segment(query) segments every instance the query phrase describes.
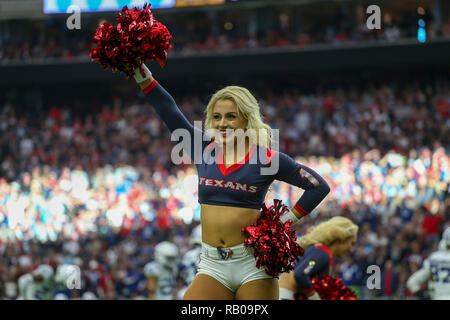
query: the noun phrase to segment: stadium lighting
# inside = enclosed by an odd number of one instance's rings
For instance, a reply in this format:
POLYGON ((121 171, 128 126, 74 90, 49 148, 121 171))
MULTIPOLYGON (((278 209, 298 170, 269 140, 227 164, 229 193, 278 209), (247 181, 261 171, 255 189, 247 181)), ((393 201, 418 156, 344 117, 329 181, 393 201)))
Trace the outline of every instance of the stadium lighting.
POLYGON ((422 43, 426 42, 426 30, 425 28, 426 24, 424 20, 423 19, 419 19, 418 24, 419 26, 417 36, 418 41, 422 43))

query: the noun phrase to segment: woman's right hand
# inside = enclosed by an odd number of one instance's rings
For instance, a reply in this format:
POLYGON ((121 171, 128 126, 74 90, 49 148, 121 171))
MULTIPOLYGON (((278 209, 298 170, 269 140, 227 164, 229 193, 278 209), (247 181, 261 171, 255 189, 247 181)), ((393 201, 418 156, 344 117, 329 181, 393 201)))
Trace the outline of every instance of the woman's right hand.
POLYGON ((151 72, 143 62, 140 67, 141 68, 136 68, 134 71, 134 78, 141 88, 142 89, 146 88, 154 79, 151 72))

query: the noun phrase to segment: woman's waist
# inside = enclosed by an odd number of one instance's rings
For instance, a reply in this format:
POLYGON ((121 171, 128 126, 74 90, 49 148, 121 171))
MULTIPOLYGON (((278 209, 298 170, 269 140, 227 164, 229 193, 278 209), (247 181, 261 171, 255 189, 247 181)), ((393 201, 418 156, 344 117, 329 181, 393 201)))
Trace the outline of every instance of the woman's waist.
POLYGON ((216 260, 233 260, 242 258, 250 256, 253 257, 254 255, 254 249, 245 245, 244 243, 239 244, 228 247, 224 247, 220 246, 214 247, 205 243, 202 243, 202 251, 201 249, 202 256, 216 260))
POLYGON ((225 207, 230 209, 245 210, 255 210, 259 211, 261 207, 261 203, 260 199, 254 198, 248 198, 244 199, 238 197, 234 197, 226 196, 223 192, 220 196, 216 195, 214 197, 206 195, 205 193, 201 194, 199 189, 199 202, 202 206, 225 207))
POLYGON ((283 273, 280 275, 279 280, 279 287, 282 288, 288 289, 294 292, 297 292, 298 290, 297 284, 294 277, 294 273, 292 270, 291 272, 283 273))

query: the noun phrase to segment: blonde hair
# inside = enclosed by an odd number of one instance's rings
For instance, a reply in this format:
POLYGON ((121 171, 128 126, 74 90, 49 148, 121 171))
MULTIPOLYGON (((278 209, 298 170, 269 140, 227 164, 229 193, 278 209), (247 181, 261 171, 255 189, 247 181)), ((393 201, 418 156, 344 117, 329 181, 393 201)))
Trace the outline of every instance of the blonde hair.
POLYGON ((213 111, 215 105, 218 100, 231 100, 237 107, 239 115, 248 121, 247 129, 254 129, 257 137, 253 137, 254 142, 266 147, 270 147, 271 135, 271 127, 265 123, 263 121, 258 102, 248 89, 238 86, 228 86, 216 92, 211 98, 206 108, 206 112, 205 129, 212 129, 213 111))
POLYGON ((316 244, 320 243, 328 246, 337 241, 342 241, 347 239, 351 237, 356 237, 359 227, 355 224, 349 219, 341 216, 336 216, 327 221, 323 222, 318 225, 314 227, 305 235, 298 240, 299 245, 305 249, 310 246, 316 244))

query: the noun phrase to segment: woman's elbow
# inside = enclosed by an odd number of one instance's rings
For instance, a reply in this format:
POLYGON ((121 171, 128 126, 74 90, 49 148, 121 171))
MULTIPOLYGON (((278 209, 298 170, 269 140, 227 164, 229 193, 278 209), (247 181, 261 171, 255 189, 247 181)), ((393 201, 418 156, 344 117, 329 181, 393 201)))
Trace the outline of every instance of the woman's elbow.
POLYGON ((324 199, 329 193, 330 193, 331 189, 328 183, 327 183, 324 179, 320 185, 321 192, 323 196, 324 199))
POLYGON ((311 284, 309 277, 303 273, 299 272, 296 274, 294 274, 295 281, 297 285, 297 287, 301 290, 310 286, 310 282, 311 284))
POLYGON ((326 197, 329 193, 330 193, 331 189, 329 185, 328 184, 327 182, 324 189, 324 193, 326 197))

